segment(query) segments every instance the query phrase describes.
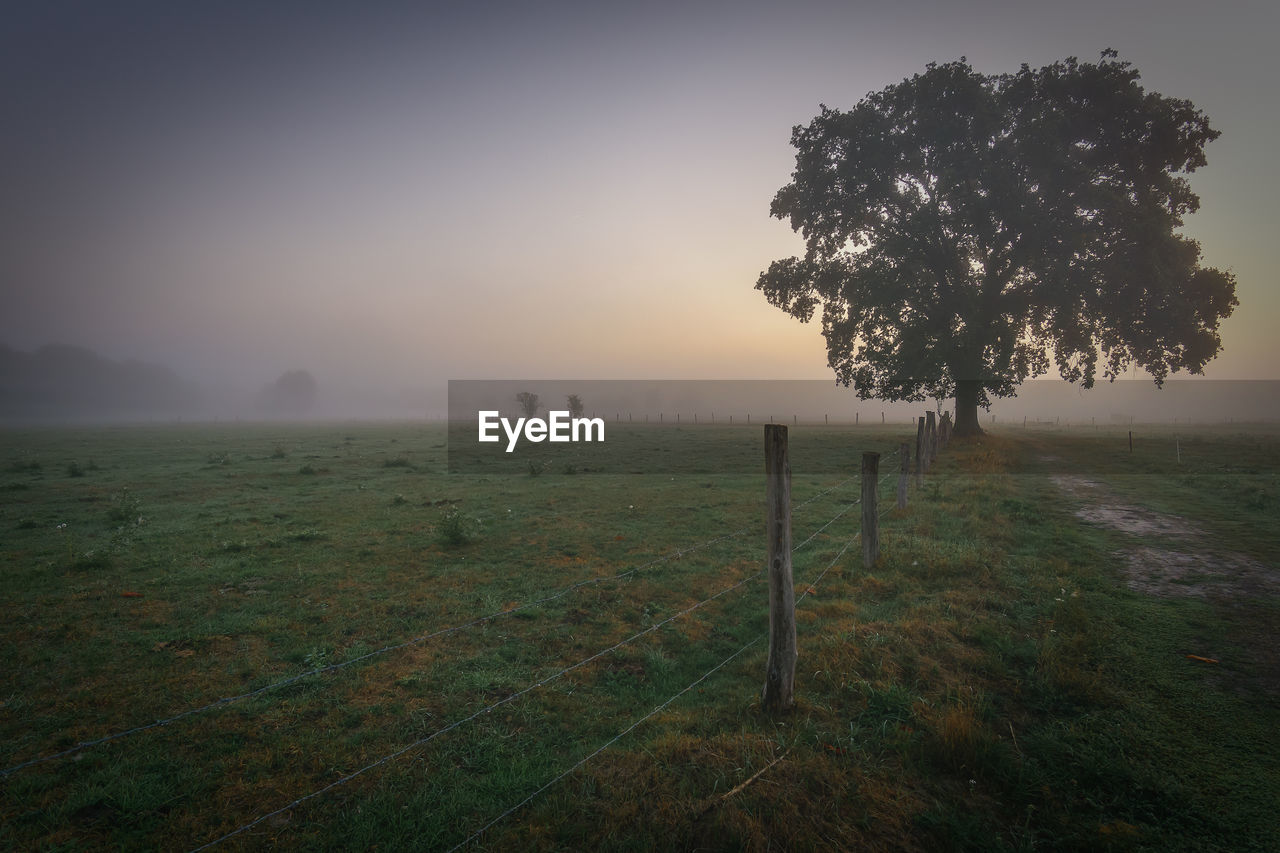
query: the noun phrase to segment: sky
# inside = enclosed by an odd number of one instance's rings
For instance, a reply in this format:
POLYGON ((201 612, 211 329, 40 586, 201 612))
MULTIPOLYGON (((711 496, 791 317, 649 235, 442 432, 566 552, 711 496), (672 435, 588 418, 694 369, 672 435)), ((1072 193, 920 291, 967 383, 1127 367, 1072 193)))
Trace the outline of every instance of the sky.
POLYGON ((450 378, 830 378, 821 332, 768 305, 753 284, 770 261, 802 252, 802 242, 768 208, 794 166, 790 129, 816 116, 820 102, 840 109, 935 62, 967 57, 978 71, 998 73, 1115 48, 1141 71, 1145 87, 1193 101, 1222 133, 1191 180, 1202 204, 1184 230, 1202 242, 1205 264, 1234 271, 1241 305, 1222 327, 1224 352, 1206 371, 1211 379, 1280 379, 1274 140, 1280 136, 1280 99, 1271 54, 1280 6, 1272 2, 897 2, 569 2, 509 3, 168 2, 7 2, 0 42, 0 342, 23 350, 54 342, 86 346, 109 358, 157 361, 198 382, 255 388, 290 369, 306 368, 325 387, 384 392, 440 387, 450 378))

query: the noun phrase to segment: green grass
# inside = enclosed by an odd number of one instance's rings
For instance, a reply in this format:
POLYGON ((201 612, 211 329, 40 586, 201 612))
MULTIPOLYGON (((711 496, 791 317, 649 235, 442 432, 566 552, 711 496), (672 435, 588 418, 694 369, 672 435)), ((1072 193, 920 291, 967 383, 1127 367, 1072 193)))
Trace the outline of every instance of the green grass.
MULTIPOLYGON (((194 848, 416 743, 406 752, 229 840, 223 847, 446 849, 465 840, 767 631, 759 427, 669 426, 616 431, 625 456, 556 454, 470 475, 448 475, 444 427, 406 424, 123 427, 4 432, 0 554, 0 739, 5 767, 540 599, 586 581, 563 596, 9 774, 0 793, 0 843, 12 848, 194 848), (744 580, 739 587, 584 665, 576 664, 744 580), (439 735, 434 734, 515 693, 519 697, 439 735), (748 527, 678 558, 654 560, 748 527), (670 459, 695 457, 683 474, 670 459)), ((759 711, 766 648, 760 642, 482 835, 480 849, 1117 849, 1280 849, 1274 814, 1280 791, 1274 675, 1247 636, 1275 623, 1275 598, 1239 603, 1139 596, 1118 580, 1120 534, 1080 523, 1045 473, 1081 465, 1125 500, 1196 518, 1210 544, 1224 543, 1275 566, 1274 500, 1280 443, 1270 432, 1210 430, 1174 436, 1148 435, 1131 456, 1115 434, 1010 430, 950 447, 907 510, 885 512, 880 562, 867 571, 852 547, 799 605, 798 708, 776 719, 759 711), (1197 664, 1185 654, 1211 648, 1222 664, 1197 664)), ((793 426, 793 495, 797 504, 855 473, 862 450, 891 452, 906 430, 793 426)), ((857 529, 856 507, 794 557, 798 592, 807 589, 857 529)), ((794 542, 801 542, 858 496, 856 480, 795 510, 794 542)))

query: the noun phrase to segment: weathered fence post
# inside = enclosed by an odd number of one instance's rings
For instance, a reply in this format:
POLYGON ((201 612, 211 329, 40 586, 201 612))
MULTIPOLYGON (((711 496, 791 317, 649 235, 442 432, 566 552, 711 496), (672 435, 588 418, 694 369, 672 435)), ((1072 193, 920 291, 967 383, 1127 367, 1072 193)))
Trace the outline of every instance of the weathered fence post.
POLYGON ((794 703, 794 679, 797 656, 797 644, 794 608, 795 604, 791 558, 790 473, 786 425, 765 425, 765 450, 769 591, 769 648, 766 677, 762 695, 762 705, 765 711, 782 711, 790 709, 794 703))
POLYGON ((861 530, 863 565, 868 568, 872 566, 878 556, 879 550, 877 499, 879 453, 867 451, 862 456, 861 477, 862 481, 861 496, 862 511, 861 530))
POLYGON ((923 477, 927 463, 926 459, 926 455, 923 451, 924 447, 924 440, 926 425, 926 418, 922 416, 918 418, 918 423, 916 441, 916 465, 915 469, 916 475, 916 484, 919 489, 923 484, 923 477))
POLYGON ((926 443, 925 451, 928 457, 928 464, 931 468, 936 459, 937 455, 937 444, 936 421, 934 411, 930 410, 926 416, 926 443))
POLYGON ((910 471, 910 447, 908 442, 902 442, 900 446, 900 471, 898 480, 897 501, 897 508, 901 510, 907 508, 907 501, 908 483, 910 471))

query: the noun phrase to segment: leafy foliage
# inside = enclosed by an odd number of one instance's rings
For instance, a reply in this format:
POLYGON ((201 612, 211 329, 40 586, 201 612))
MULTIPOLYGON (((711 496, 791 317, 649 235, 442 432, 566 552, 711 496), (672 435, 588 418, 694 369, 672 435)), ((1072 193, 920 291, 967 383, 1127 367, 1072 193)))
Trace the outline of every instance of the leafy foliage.
POLYGON ((928 65, 925 72, 869 95, 847 112, 826 108, 807 126, 793 128, 796 163, 792 181, 777 193, 770 211, 805 237, 807 254, 773 262, 756 283, 771 303, 807 323, 819 308, 830 361, 839 382, 854 385, 860 397, 908 400, 958 395, 958 427, 976 426, 976 406, 1013 393, 1018 383, 1056 367, 1064 379, 1092 387, 1101 364, 1103 377, 1114 379, 1135 363, 1150 372, 1157 384, 1181 368, 1197 374, 1221 349, 1217 325, 1236 305, 1233 274, 1199 266, 1199 243, 1175 231, 1200 204, 1184 175, 1205 164, 1204 146, 1219 135, 1191 102, 1143 91, 1137 70, 1108 50, 1096 65, 1071 59, 994 77, 977 73, 964 61, 928 65))

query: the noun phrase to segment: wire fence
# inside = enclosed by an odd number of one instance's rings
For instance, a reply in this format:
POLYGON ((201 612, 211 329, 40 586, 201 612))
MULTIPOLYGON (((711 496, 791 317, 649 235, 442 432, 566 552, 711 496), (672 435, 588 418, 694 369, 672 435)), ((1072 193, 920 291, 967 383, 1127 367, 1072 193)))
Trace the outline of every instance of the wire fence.
MULTIPOLYGON (((655 566, 670 562, 748 533, 756 525, 748 524, 728 533, 667 553, 642 564, 611 575, 587 578, 535 599, 473 618, 461 623, 390 644, 346 660, 313 668, 277 680, 256 689, 225 697, 143 724, 77 743, 58 752, 32 758, 0 770, 0 779, 30 767, 70 756, 88 749, 162 727, 299 683, 313 677, 330 675, 353 665, 408 648, 549 603, 591 586, 624 580, 655 566)), ((855 475, 816 493, 797 506, 804 507, 857 479, 855 475)), ((802 545, 812 540, 824 525, 802 545)))
MULTIPOLYGON (((312 678, 327 675, 348 667, 543 605, 594 585, 626 580, 648 569, 735 539, 762 525, 755 523, 666 553, 644 563, 613 574, 590 577, 525 602, 379 648, 344 661, 313 668, 242 693, 225 697, 151 722, 80 742, 63 750, 17 763, 0 771, 0 779, 33 766, 63 758, 97 746, 159 728, 312 678)), ((239 826, 193 849, 208 850, 421 748, 436 739, 591 664, 691 614, 763 577, 766 571, 762 569, 721 588, 706 597, 621 640, 542 677, 393 751, 308 793, 239 826)), ((568 768, 489 821, 451 849, 458 850, 478 840, 486 832, 539 797, 759 643, 766 635, 760 635, 746 643, 625 727, 568 768)), ((794 602, 798 607, 862 536, 861 529, 845 542, 813 579, 805 582, 794 602)), ((847 503, 791 550, 793 555, 807 547, 861 502, 859 498, 847 503)), ((820 491, 793 507, 799 510, 861 478, 855 475, 820 491)), ((892 474, 887 471, 877 484, 877 491, 892 474)), ((890 509, 887 500, 877 515, 881 517, 890 509)))
MULTIPOLYGON (((569 776, 651 718, 768 636, 760 634, 664 701, 538 789, 485 824, 463 841, 451 848, 447 853, 453 853, 478 840, 485 832, 512 815, 569 776)), ((803 584, 804 590, 796 597, 796 607, 809 595, 856 541, 860 538, 862 531, 858 530, 841 548, 814 579, 803 584)), ((793 554, 853 507, 861 503, 860 497, 849 504, 800 545, 792 548, 793 554)), ((878 481, 877 486, 882 485, 891 476, 887 474, 878 481)), ((883 516, 887 508, 879 510, 879 517, 883 516)), ((762 570, 756 577, 764 574, 762 570)))
MULTIPOLYGON (((211 848, 324 794, 427 744, 436 738, 518 699, 563 676, 602 658, 676 620, 694 612, 707 604, 764 576, 766 570, 762 569, 753 574, 615 644, 558 671, 427 735, 371 763, 277 809, 262 815, 195 849, 193 853, 211 848)), ((487 824, 453 849, 458 849, 479 838, 484 832, 563 779, 713 674, 762 639, 761 634, 613 737, 590 754, 487 824)), ((843 546, 815 579, 804 584, 804 592, 795 599, 797 606, 840 560, 861 534, 860 529, 843 546)), ((861 501, 860 497, 842 508, 838 513, 792 550, 794 555, 861 501)), ((882 485, 891 474, 885 474, 876 485, 882 485)), ((859 478, 851 476, 844 484, 859 478)))

